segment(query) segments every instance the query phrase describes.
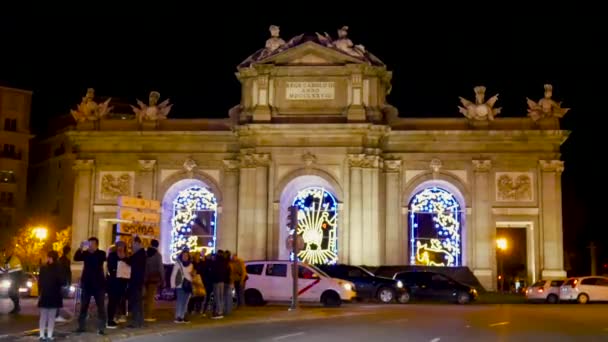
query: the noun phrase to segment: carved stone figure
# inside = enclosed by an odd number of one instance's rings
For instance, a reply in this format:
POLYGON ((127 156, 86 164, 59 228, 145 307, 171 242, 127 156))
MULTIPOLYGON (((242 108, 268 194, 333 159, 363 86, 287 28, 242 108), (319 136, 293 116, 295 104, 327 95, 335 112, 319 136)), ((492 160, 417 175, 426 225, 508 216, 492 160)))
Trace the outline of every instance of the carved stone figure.
POLYGON ((537 103, 527 98, 528 111, 528 115, 532 120, 537 121, 544 118, 562 118, 571 108, 561 108, 561 102, 557 102, 552 99, 553 88, 551 84, 545 84, 544 87, 545 91, 544 98, 540 99, 537 103))
MULTIPOLYGON (((353 42, 348 38, 348 26, 344 26, 338 30, 338 40, 334 41, 332 45, 339 50, 356 57, 365 57, 365 47, 362 45, 358 45, 354 46, 353 42)), ((326 34, 326 39, 329 38, 326 34)))
POLYGON ((532 193, 532 181, 529 174, 520 174, 516 175, 507 173, 502 174, 497 174, 496 187, 497 185, 497 200, 502 201, 529 201, 533 200, 532 193))
POLYGON ((141 100, 137 100, 138 108, 134 106, 130 106, 132 107, 137 119, 140 123, 144 121, 156 121, 166 119, 172 107, 172 104, 169 104, 169 99, 167 99, 161 103, 157 104, 160 97, 160 92, 152 91, 149 96, 149 105, 144 104, 141 100))
POLYGON ((131 195, 131 176, 126 173, 116 176, 113 174, 109 173, 102 176, 101 181, 101 193, 102 197, 108 199, 112 199, 124 195, 131 195))
POLYGON ((94 121, 98 121, 109 113, 112 108, 109 105, 111 98, 108 99, 104 102, 99 104, 94 101, 95 93, 94 88, 88 88, 86 95, 82 99, 81 103, 78 105, 76 110, 71 110, 71 114, 77 122, 94 121))
POLYGON ((315 155, 310 152, 306 152, 306 153, 302 155, 302 160, 307 167, 308 167, 315 163, 317 159, 315 155))
POLYGON ((464 107, 459 107, 459 111, 468 119, 478 121, 490 121, 494 119, 494 117, 500 113, 501 108, 493 108, 498 98, 498 93, 486 101, 485 100, 485 94, 486 88, 483 86, 478 86, 473 89, 476 95, 474 103, 463 98, 464 97, 458 97, 464 107))
POLYGON ((280 37, 280 30, 279 26, 273 25, 271 25, 269 29, 270 33, 271 33, 271 37, 266 41, 265 48, 269 53, 271 53, 282 47, 286 44, 284 40, 280 37))
POLYGON ((183 165, 184 169, 188 172, 192 172, 192 170, 198 166, 196 162, 192 159, 187 159, 184 163, 183 165))
POLYGON ((429 165, 429 166, 433 173, 438 173, 442 167, 442 163, 441 160, 437 159, 432 159, 429 165))

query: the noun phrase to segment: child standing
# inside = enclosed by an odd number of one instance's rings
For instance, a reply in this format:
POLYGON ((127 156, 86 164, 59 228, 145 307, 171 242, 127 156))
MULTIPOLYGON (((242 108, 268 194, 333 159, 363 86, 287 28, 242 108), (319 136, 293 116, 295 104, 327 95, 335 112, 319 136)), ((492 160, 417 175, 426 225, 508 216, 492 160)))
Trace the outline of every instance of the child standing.
POLYGON ((62 295, 62 287, 65 282, 62 271, 58 262, 59 256, 56 251, 49 251, 47 254, 47 264, 41 267, 38 282, 38 287, 40 292, 38 304, 40 312, 40 320, 39 324, 41 341, 52 341, 56 314, 58 310, 62 307, 63 296, 62 295))

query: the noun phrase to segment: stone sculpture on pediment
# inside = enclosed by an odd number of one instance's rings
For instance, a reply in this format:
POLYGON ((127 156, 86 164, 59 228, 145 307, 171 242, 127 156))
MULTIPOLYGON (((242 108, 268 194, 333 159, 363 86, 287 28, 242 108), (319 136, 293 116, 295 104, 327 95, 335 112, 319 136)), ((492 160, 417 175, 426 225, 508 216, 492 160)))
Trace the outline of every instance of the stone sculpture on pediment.
POLYGON ((149 104, 147 105, 141 101, 137 99, 137 103, 139 107, 131 106, 134 112, 139 123, 146 121, 155 121, 162 120, 166 119, 172 107, 172 104, 169 104, 169 98, 159 104, 157 103, 160 98, 160 93, 155 91, 151 91, 149 97, 149 104))
POLYGON ((263 58, 272 54, 285 47, 286 43, 280 36, 280 27, 275 25, 270 25, 269 29, 271 36, 266 42, 264 52, 263 50, 261 58, 263 58))
POLYGON ((528 116, 535 122, 542 119, 553 118, 562 118, 571 108, 561 108, 561 102, 557 102, 552 99, 553 93, 553 88, 551 84, 544 84, 544 97, 537 102, 533 101, 526 97, 528 108, 528 116))
POLYGON ((81 103, 77 105, 76 110, 71 110, 71 114, 78 123, 82 122, 91 121, 98 121, 106 116, 112 109, 109 105, 111 98, 109 98, 104 102, 98 104, 95 100, 95 90, 92 88, 88 88, 86 95, 82 99, 81 103))
POLYGON ((474 88, 475 96, 475 101, 472 102, 460 96, 459 98, 463 107, 459 107, 459 111, 468 119, 474 121, 491 121, 501 112, 501 108, 493 108, 498 99, 498 93, 486 101, 485 98, 485 94, 486 88, 483 86, 478 86, 474 88))

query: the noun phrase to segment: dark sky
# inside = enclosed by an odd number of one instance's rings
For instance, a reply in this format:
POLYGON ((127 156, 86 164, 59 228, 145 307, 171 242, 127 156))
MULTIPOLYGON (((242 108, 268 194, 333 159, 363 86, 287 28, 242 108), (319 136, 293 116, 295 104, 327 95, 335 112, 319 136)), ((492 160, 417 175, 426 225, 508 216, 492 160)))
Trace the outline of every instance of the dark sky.
POLYGON ((599 9, 557 6, 554 2, 550 8, 511 7, 493 4, 468 8, 431 1, 424 6, 367 2, 356 5, 354 1, 333 8, 325 3, 290 2, 280 3, 253 2, 220 4, 216 9, 203 2, 201 7, 173 8, 149 3, 136 10, 110 5, 67 10, 57 7, 14 12, 4 11, 0 15, 0 82, 34 90, 33 130, 45 126, 46 120, 69 111, 81 98, 88 87, 95 87, 97 95, 117 97, 133 104, 136 98, 145 100, 150 90, 158 90, 175 104, 171 117, 225 117, 230 107, 238 103, 240 87, 234 75, 236 65, 265 44, 270 24, 280 25, 283 39, 305 32, 325 31, 335 36, 337 27, 348 24, 350 38, 382 59, 393 72, 393 91, 388 100, 406 117, 458 117, 458 96, 473 98, 472 86, 484 85, 488 88, 487 95, 499 94, 504 116, 526 116, 525 96, 537 100, 543 95, 543 83, 554 84, 554 97, 572 109, 561 123, 573 133, 562 149, 566 167, 563 177, 565 240, 567 249, 578 254, 578 262, 587 265, 585 244, 594 239, 608 251, 608 226, 599 214, 606 210, 602 193, 608 189, 602 180, 604 158, 601 151, 606 92, 606 25, 599 17, 599 9))

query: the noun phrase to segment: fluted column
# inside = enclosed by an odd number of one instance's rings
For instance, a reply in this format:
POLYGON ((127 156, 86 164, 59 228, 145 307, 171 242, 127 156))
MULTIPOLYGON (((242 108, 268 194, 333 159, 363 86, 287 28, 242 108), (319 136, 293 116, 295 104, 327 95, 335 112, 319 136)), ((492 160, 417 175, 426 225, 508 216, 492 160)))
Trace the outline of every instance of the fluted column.
POLYGON ((72 249, 75 250, 79 247, 80 243, 88 238, 91 233, 92 207, 92 202, 94 194, 94 180, 95 164, 94 160, 88 159, 79 159, 74 161, 73 168, 75 173, 73 207, 72 230, 72 249))
POLYGON ((563 161, 557 160, 539 160, 541 193, 540 196, 541 212, 542 258, 542 272, 541 276, 543 279, 562 278, 566 276, 564 269, 563 258, 563 238, 562 215, 561 173, 565 170, 563 161))
POLYGON ((405 228, 401 225, 400 220, 401 215, 399 193, 400 195, 400 184, 401 160, 384 160, 385 191, 385 249, 385 259, 384 263, 388 265, 397 265, 404 264, 407 259, 405 252, 406 241, 405 228))
POLYGON ((364 161, 364 155, 356 154, 358 155, 349 155, 350 177, 349 203, 350 205, 349 211, 350 215, 349 222, 349 253, 350 253, 348 261, 351 264, 356 265, 360 265, 364 264, 363 250, 362 211, 362 168, 364 161))
POLYGON ((372 266, 381 265, 384 258, 384 227, 380 223, 380 214, 379 205, 381 201, 379 194, 379 186, 380 168, 382 164, 382 159, 376 155, 367 155, 362 170, 361 194, 362 210, 362 241, 364 241, 363 248, 363 264, 372 266))
POLYGON ((218 249, 227 250, 237 252, 238 233, 237 226, 238 204, 238 197, 239 169, 237 160, 224 160, 224 165, 221 185, 223 197, 222 200, 222 210, 219 228, 217 232, 217 243, 218 249))
POLYGON ((471 230, 472 239, 468 240, 474 242, 473 255, 468 258, 473 261, 474 273, 485 288, 491 290, 496 288, 494 273, 496 268, 496 253, 495 242, 496 230, 495 226, 492 222, 490 191, 491 182, 490 178, 491 160, 473 160, 474 184, 472 212, 473 220, 471 230))

